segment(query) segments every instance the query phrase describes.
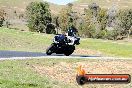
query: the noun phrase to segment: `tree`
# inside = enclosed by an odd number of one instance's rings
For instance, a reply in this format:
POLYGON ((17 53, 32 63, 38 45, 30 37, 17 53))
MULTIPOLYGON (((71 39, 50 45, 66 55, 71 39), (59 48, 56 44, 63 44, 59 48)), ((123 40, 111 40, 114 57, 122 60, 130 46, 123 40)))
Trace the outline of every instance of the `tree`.
POLYGON ((3 23, 5 19, 5 14, 6 14, 4 10, 0 10, 0 27, 4 26, 3 25, 3 23))
POLYGON ((116 21, 117 9, 115 6, 112 6, 112 7, 108 9, 108 27, 114 27, 116 23, 114 22, 116 21))
POLYGON ((67 28, 71 26, 76 26, 76 22, 78 17, 77 18, 76 12, 73 12, 72 9, 73 4, 69 3, 68 2, 67 7, 63 8, 60 12, 59 17, 59 24, 61 25, 59 25, 62 31, 67 31, 67 28))
POLYGON ((83 13, 80 19, 79 30, 80 37, 81 36, 86 37, 95 38, 96 34, 96 30, 94 22, 92 19, 93 19, 93 14, 91 9, 89 7, 88 9, 84 9, 84 15, 83 13))
POLYGON ((67 5, 70 10, 72 10, 73 4, 72 3, 68 3, 67 5))
POLYGON ((132 31, 131 26, 132 28, 132 9, 128 9, 124 10, 120 10, 117 16, 117 18, 119 21, 118 26, 119 24, 119 29, 123 31, 121 33, 123 37, 124 36, 130 37, 128 36, 130 35, 132 31))
POLYGON ((51 14, 49 8, 49 4, 45 2, 32 2, 27 6, 26 11, 28 22, 28 26, 30 30, 30 31, 37 32, 46 32, 47 23, 48 24, 52 22, 51 14))
POLYGON ((100 9, 97 17, 97 20, 100 26, 100 30, 105 30, 105 29, 107 25, 108 18, 107 11, 106 9, 100 9))
POLYGON ((69 21, 68 16, 68 9, 67 8, 63 8, 60 12, 59 17, 59 22, 61 30, 62 31, 66 31, 66 30, 68 26, 68 19, 69 21))
POLYGON ((97 17, 98 12, 99 8, 99 6, 95 3, 91 3, 89 6, 90 11, 91 10, 94 17, 97 17))

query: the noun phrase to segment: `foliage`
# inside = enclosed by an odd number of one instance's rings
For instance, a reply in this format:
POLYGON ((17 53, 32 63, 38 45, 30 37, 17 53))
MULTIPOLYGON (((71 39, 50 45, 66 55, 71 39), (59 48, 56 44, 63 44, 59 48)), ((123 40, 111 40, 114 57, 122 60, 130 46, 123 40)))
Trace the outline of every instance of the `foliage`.
POLYGON ((99 6, 95 3, 92 3, 88 6, 91 11, 93 16, 96 17, 97 17, 98 13, 99 8, 100 10, 99 6))
POLYGON ((90 4, 88 8, 89 9, 84 9, 85 16, 83 16, 85 17, 81 19, 85 19, 83 21, 83 23, 81 23, 79 28, 80 32, 81 35, 92 38, 105 38, 106 36, 106 32, 107 18, 107 11, 104 9, 99 8, 99 6, 97 4, 93 3, 94 4, 90 4))
POLYGON ((0 27, 4 26, 3 25, 3 23, 5 19, 5 15, 6 15, 5 11, 0 9, 0 27))
POLYGON ((108 30, 106 36, 107 39, 112 40, 116 40, 118 35, 118 34, 117 30, 108 30))
MULTIPOLYGON (((98 1, 95 3, 91 3, 91 1, 88 2, 90 3, 87 8, 84 9, 84 13, 82 14, 79 13, 81 12, 74 12, 73 7, 74 4, 70 3, 69 3, 61 10, 59 14, 54 14, 54 15, 50 13, 49 4, 45 2, 33 2, 28 5, 26 9, 27 9, 26 14, 27 12, 28 26, 30 30, 31 31, 40 32, 44 32, 49 34, 51 33, 55 33, 53 34, 63 31, 67 31, 67 29, 71 26, 73 26, 77 28, 80 36, 85 37, 94 38, 111 39, 115 40, 120 39, 124 39, 122 38, 132 36, 132 9, 123 9, 118 11, 116 7, 116 6, 113 5, 111 8, 107 9, 102 8, 97 4, 95 4, 99 2, 98 1), (55 27, 56 28, 58 29, 56 33, 55 27), (113 30, 108 30, 108 29, 112 29, 113 30), (60 30, 61 28, 61 31, 60 30)), ((1 24, 3 24, 3 19, 1 22, 0 20, 0 26, 2 26, 1 24)), ((24 16, 25 19, 25 15, 21 14, 20 17, 20 18, 24 16)), ((15 10, 14 13, 16 13, 15 10)))
POLYGON ((109 8, 107 12, 108 17, 108 21, 107 24, 108 22, 108 27, 114 27, 116 24, 116 19, 117 9, 114 5, 113 7, 109 8))
POLYGON ((100 30, 105 30, 105 29, 107 25, 107 21, 108 19, 107 14, 107 10, 105 9, 100 9, 98 15, 97 20, 100 26, 100 30))
POLYGON ((115 40, 119 39, 123 39, 126 35, 127 36, 129 37, 132 33, 132 9, 121 10, 117 13, 116 9, 114 7, 109 10, 102 8, 101 8, 95 3, 93 3, 89 5, 87 9, 84 9, 84 17, 81 17, 82 22, 79 25, 79 32, 80 36, 88 37, 93 38, 111 39, 115 40), (115 30, 107 30, 106 26, 107 27, 113 27, 111 28, 115 30))
POLYGON ((132 9, 127 9, 125 10, 120 10, 117 15, 117 19, 120 21, 118 23, 119 29, 123 30, 122 31, 121 33, 124 35, 125 35, 129 36, 132 32, 132 28, 131 30, 132 24, 132 9))
POLYGON ((53 33, 51 34, 56 34, 56 31, 53 29, 55 29, 55 25, 51 23, 49 23, 48 25, 47 23, 46 30, 47 35, 48 34, 53 33))
POLYGON ((64 31, 67 29, 69 17, 68 19, 68 9, 67 8, 63 8, 60 12, 59 18, 59 22, 61 30, 64 31))
POLYGON ((88 23, 80 24, 79 29, 78 27, 80 36, 84 37, 95 38, 96 34, 95 24, 94 26, 94 24, 90 24, 88 21, 88 23))
POLYGON ((62 31, 67 31, 68 28, 72 26, 76 26, 76 22, 78 17, 76 14, 76 12, 73 12, 72 9, 73 4, 69 3, 68 4, 65 9, 64 7, 60 12, 59 17, 59 24, 62 31))
POLYGON ((51 15, 49 8, 49 4, 45 2, 32 2, 27 6, 26 10, 28 10, 26 12, 28 20, 28 26, 30 30, 30 31, 41 32, 46 32, 46 29, 45 31, 47 24, 52 22, 51 15))

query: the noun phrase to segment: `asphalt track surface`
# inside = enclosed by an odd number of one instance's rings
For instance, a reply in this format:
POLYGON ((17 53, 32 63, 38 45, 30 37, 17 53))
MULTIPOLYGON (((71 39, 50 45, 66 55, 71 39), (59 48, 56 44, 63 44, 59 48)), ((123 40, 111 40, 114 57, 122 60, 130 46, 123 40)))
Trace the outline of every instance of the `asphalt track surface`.
POLYGON ((9 60, 14 59, 12 60, 17 59, 26 59, 41 58, 63 58, 61 59, 68 58, 79 58, 84 59, 82 58, 87 59, 85 58, 90 59, 132 59, 132 58, 122 58, 108 57, 98 56, 84 55, 75 55, 73 54, 69 56, 65 56, 62 54, 56 55, 58 54, 46 55, 46 53, 42 52, 32 52, 18 51, 9 51, 1 50, 0 53, 0 60, 9 60))

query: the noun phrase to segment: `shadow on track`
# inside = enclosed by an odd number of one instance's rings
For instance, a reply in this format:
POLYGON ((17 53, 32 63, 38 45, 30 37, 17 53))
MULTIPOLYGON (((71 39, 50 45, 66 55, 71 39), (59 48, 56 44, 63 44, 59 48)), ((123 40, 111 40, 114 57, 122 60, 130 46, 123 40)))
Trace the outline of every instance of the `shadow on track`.
MULTIPOLYGON (((9 51, 4 50, 0 51, 0 58, 6 58, 19 57, 35 57, 48 56, 44 53, 40 52, 33 52, 19 51, 9 51)), ((96 56, 82 55, 73 55, 75 54, 69 56, 74 57, 99 57, 101 56, 96 56)), ((65 55, 61 54, 53 54, 49 56, 55 56, 62 57, 65 55)))

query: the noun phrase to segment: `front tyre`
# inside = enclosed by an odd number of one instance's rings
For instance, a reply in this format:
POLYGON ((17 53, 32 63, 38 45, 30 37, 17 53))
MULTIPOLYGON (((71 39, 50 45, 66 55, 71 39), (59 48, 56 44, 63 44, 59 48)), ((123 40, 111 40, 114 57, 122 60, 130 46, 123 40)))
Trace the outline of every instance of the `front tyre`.
POLYGON ((51 55, 53 53, 53 49, 54 45, 53 44, 51 45, 46 49, 46 53, 47 55, 51 55))
POLYGON ((67 46, 66 52, 65 50, 64 55, 68 56, 72 54, 74 52, 75 48, 75 46, 69 46, 68 48, 67 46))

